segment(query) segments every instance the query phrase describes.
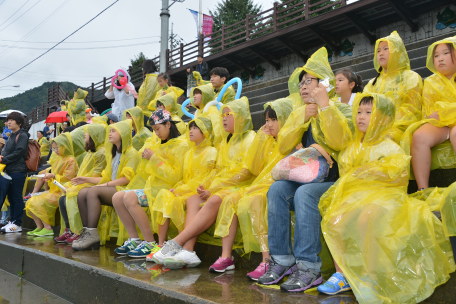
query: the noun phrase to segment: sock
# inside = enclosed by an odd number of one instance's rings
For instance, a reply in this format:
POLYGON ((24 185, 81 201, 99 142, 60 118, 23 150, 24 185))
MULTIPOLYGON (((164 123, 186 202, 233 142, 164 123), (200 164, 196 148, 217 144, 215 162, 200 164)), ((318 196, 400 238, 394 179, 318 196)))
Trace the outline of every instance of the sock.
POLYGON ((169 242, 173 242, 178 248, 182 249, 183 247, 176 242, 174 240, 174 239, 169 242))
POLYGON ((91 231, 98 229, 96 228, 85 228, 86 230, 91 231))

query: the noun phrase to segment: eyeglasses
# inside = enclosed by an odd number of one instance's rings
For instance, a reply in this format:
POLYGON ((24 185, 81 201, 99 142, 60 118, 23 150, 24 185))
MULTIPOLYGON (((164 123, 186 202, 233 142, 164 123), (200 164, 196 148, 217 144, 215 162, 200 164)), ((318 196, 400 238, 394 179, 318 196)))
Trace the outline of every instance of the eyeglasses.
POLYGON ((232 115, 236 114, 232 112, 225 112, 221 114, 221 116, 222 118, 232 115))
POLYGON ((317 80, 318 82, 318 78, 306 78, 302 80, 298 85, 299 89, 300 88, 304 85, 309 85, 312 81, 313 80, 317 80))

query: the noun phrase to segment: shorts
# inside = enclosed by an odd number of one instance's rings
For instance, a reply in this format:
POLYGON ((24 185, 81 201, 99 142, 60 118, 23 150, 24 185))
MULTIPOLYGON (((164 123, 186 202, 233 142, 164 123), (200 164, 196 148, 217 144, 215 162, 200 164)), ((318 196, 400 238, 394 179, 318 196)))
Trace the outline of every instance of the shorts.
POLYGON ((135 193, 138 198, 138 202, 141 207, 149 207, 147 197, 144 192, 144 189, 138 189, 134 190, 124 190, 125 193, 132 191, 135 193))

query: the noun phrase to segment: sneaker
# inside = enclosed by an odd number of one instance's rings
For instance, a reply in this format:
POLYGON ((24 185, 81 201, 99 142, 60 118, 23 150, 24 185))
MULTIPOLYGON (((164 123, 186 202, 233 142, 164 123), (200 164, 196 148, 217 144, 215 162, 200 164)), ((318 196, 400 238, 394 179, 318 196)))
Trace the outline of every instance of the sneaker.
POLYGON ((123 246, 119 247, 114 250, 115 253, 121 255, 127 255, 129 251, 130 251, 138 247, 138 246, 141 242, 141 240, 132 240, 128 239, 128 240, 124 242, 123 246))
POLYGON ((331 278, 322 285, 320 285, 317 289, 319 292, 330 295, 334 295, 345 291, 351 290, 351 288, 348 282, 345 278, 342 273, 336 272, 331 277, 331 278))
POLYGON ((231 270, 235 269, 234 260, 234 258, 223 258, 219 257, 214 264, 209 267, 209 271, 212 272, 222 273, 226 271, 227 270, 231 270))
MULTIPOLYGON (((201 261, 194 251, 189 251, 185 249, 180 249, 182 250, 178 251, 173 255, 169 257, 166 257, 164 261, 164 265, 166 268, 175 269, 180 269, 184 267, 190 268, 198 266, 201 262, 201 261)), ((234 264, 233 267, 234 269, 234 264)))
POLYGON ((146 262, 153 262, 153 258, 154 254, 158 252, 162 247, 162 246, 155 243, 157 245, 153 247, 151 252, 146 258, 146 262))
POLYGON ((299 262, 297 267, 292 273, 289 277, 287 281, 283 283, 280 287, 281 291, 292 292, 297 292, 304 291, 312 287, 312 286, 316 286, 322 283, 323 279, 320 272, 312 271, 314 270, 304 268, 303 264, 299 262))
POLYGON ((42 229, 38 232, 34 234, 34 235, 38 237, 49 236, 54 236, 54 234, 53 230, 49 230, 44 228, 42 229))
POLYGON ((21 226, 17 226, 17 225, 11 222, 7 222, 9 223, 5 226, 1 228, 1 232, 4 233, 8 233, 21 232, 22 230, 21 226))
POLYGON ((169 240, 171 241, 164 242, 164 243, 160 250, 153 255, 152 260, 155 263, 163 265, 164 263, 165 258, 173 256, 176 252, 181 250, 183 248, 177 244, 174 240, 169 240))
POLYGON ((36 235, 34 234, 42 230, 42 228, 36 228, 35 230, 27 232, 27 235, 32 236, 36 235))
POLYGON ((32 197, 32 193, 29 193, 28 195, 24 197, 24 200, 27 200, 31 198, 32 197))
POLYGON ((297 268, 296 264, 292 266, 282 266, 277 263, 271 258, 272 259, 265 259, 268 264, 268 268, 265 274, 261 276, 258 280, 259 285, 260 284, 267 285, 271 285, 276 283, 280 281, 285 275, 288 275, 295 271, 296 267, 297 268))
POLYGON ((142 243, 133 250, 130 250, 127 254, 127 256, 135 258, 142 258, 146 257, 154 251, 156 252, 160 249, 156 243, 154 242, 149 242, 143 241, 142 243))
POLYGON ((65 240, 64 242, 69 245, 73 244, 73 242, 76 242, 79 238, 81 236, 74 233, 70 236, 70 237, 65 240))
POLYGON ((54 242, 55 241, 58 243, 64 243, 68 238, 72 237, 73 234, 66 228, 64 233, 61 236, 54 238, 54 242))
POLYGON ((260 263, 258 267, 253 271, 247 274, 247 277, 252 280, 254 281, 258 281, 259 278, 266 273, 267 269, 269 268, 269 264, 265 263, 260 263))

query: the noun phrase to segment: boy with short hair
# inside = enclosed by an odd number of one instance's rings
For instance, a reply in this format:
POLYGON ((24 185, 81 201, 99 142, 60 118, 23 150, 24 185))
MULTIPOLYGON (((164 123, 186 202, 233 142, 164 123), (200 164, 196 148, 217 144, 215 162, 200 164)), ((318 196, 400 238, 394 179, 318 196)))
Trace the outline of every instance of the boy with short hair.
MULTIPOLYGON (((214 91, 215 95, 214 98, 217 98, 221 90, 229 79, 229 73, 227 69, 222 67, 216 67, 211 70, 210 75, 210 81, 213 87, 214 87, 214 91)), ((222 98, 221 102, 224 104, 235 100, 235 92, 233 87, 229 86, 222 98)))

